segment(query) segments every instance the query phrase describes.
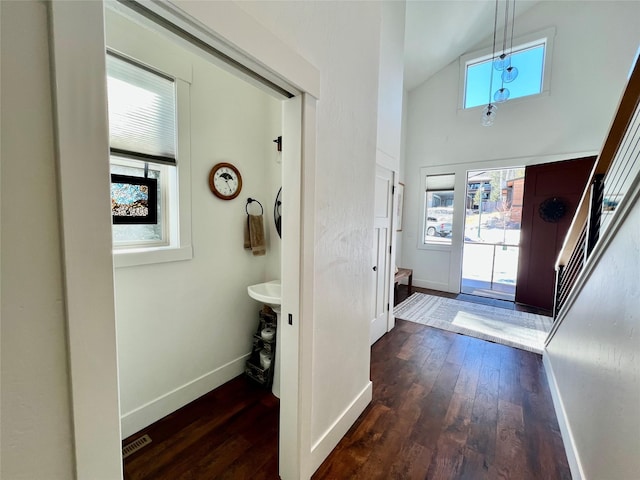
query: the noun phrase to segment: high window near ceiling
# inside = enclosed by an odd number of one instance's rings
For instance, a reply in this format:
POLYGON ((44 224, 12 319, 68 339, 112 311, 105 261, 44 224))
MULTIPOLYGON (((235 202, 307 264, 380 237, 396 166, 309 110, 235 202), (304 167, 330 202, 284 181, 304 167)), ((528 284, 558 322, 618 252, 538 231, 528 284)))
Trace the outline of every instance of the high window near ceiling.
POLYGON ((549 90, 549 75, 552 44, 552 39, 555 33, 555 29, 549 29, 545 32, 519 39, 518 44, 506 52, 496 51, 496 59, 503 53, 507 53, 511 65, 517 72, 517 76, 513 79, 503 70, 497 70, 492 59, 492 52, 488 49, 471 53, 462 57, 460 61, 461 73, 461 108, 466 109, 483 106, 500 100, 494 96, 502 87, 509 90, 508 100, 538 95, 549 90))

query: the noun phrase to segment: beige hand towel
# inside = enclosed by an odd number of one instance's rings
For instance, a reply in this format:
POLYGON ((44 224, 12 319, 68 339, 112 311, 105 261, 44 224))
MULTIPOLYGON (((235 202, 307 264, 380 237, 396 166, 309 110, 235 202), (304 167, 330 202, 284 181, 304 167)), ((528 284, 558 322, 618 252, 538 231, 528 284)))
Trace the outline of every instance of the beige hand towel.
POLYGON ((266 254, 265 236, 263 222, 263 215, 248 215, 248 220, 245 227, 244 248, 247 249, 251 249, 253 256, 259 256, 266 254))

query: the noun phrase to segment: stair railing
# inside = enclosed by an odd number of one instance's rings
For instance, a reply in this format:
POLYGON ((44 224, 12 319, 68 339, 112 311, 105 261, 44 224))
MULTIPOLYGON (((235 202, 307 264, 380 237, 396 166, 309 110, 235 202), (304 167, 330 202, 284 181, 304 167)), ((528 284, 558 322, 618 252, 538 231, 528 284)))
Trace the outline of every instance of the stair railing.
POLYGON ((617 112, 611 124, 609 132, 594 166, 585 190, 580 201, 556 263, 556 280, 554 316, 556 320, 562 312, 596 245, 627 198, 627 193, 631 191, 639 180, 640 174, 640 77, 640 58, 636 63, 618 106, 617 112))

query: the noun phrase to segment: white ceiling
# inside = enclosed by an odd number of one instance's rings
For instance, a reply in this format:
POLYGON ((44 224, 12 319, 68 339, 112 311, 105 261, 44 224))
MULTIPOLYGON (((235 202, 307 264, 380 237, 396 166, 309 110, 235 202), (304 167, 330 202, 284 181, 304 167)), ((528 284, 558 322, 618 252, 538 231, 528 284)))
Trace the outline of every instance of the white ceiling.
MULTIPOLYGON (((409 0, 406 4, 406 14, 404 59, 405 89, 410 90, 416 87, 463 54, 473 50, 476 45, 493 33, 495 6, 495 0, 409 0)), ((522 0, 516 2, 516 18, 534 5, 540 0, 522 0)), ((500 0, 500 9, 504 8, 504 0, 500 0)), ((502 23, 498 19, 498 30, 504 21, 502 16, 502 23)), ((518 35, 516 20, 516 36, 518 35)))

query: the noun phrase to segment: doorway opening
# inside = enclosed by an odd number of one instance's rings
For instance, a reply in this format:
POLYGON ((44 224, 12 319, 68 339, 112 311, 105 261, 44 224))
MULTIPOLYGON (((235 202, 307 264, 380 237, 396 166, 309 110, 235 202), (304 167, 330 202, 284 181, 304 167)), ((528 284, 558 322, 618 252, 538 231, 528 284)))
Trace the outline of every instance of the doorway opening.
MULTIPOLYGON (((109 202, 108 132, 105 72, 105 5, 101 2, 52 2, 48 4, 55 113, 58 187, 60 198, 66 308, 75 462, 77 476, 83 478, 121 478, 122 455, 116 446, 121 440, 120 415, 124 405, 117 400, 122 379, 118 374, 120 352, 116 345, 122 332, 116 329, 111 221, 103 215, 86 215, 86 211, 101 212, 109 202)), ((307 467, 311 451, 311 434, 297 426, 302 412, 310 411, 310 386, 300 381, 310 377, 311 350, 299 348, 302 339, 311 344, 313 339, 313 288, 299 289, 300 284, 313 281, 312 260, 312 235, 302 235, 313 228, 312 223, 301 223, 301 205, 313 212, 313 199, 301 186, 311 181, 315 171, 316 110, 320 75, 317 69, 266 30, 250 32, 256 20, 237 6, 228 5, 203 20, 196 7, 186 4, 179 8, 168 2, 144 2, 144 7, 158 13, 166 22, 181 26, 189 36, 226 51, 231 61, 264 75, 292 93, 292 98, 282 100, 283 138, 292 140, 283 143, 283 194, 287 192, 282 211, 283 251, 296 252, 282 257, 282 308, 293 321, 283 323, 282 336, 281 402, 279 457, 280 476, 292 479, 307 467), (281 68, 268 69, 275 57, 269 53, 277 50, 281 68), (309 321, 299 322, 302 310, 309 321), (286 152, 291 153, 291 162, 284 160, 286 152), (231 21, 237 28, 223 29, 231 21), (299 78, 294 89, 291 77, 299 78), (302 145, 302 138, 308 141, 309 148, 302 145), (287 134, 288 124, 295 127, 287 134)), ((157 325, 145 330, 147 347, 161 336, 172 339, 182 334, 183 311, 174 308, 174 322, 162 330, 157 325)), ((197 172, 192 162, 190 175, 180 175, 179 180, 193 180, 192 187, 209 189, 206 179, 212 164, 197 172)), ((204 360, 229 353, 226 343, 222 349, 206 349, 204 360)), ((178 375, 181 369, 163 355, 155 358, 178 375)), ((176 275, 161 288, 180 286, 186 275, 176 275)), ((196 338, 190 345, 200 344, 218 333, 214 330, 196 338)), ((213 290, 209 284, 197 285, 203 300, 213 290)), ((140 295, 138 305, 143 310, 155 303, 140 295)), ((209 192, 204 202, 191 202, 192 211, 210 203, 209 192)), ((219 150, 216 146, 198 152, 202 159, 219 150)), ((217 369, 201 376, 197 380, 216 380, 217 369)), ((106 2, 111 6, 126 8, 138 2, 106 2)), ((162 407, 166 398, 159 391, 158 401, 144 405, 162 407)), ((168 263, 185 266, 191 263, 179 257, 168 263)), ((267 136, 264 142, 272 152, 274 136, 267 136)), ((133 288, 123 291, 135 295, 140 283, 133 282, 133 288)), ((228 315, 226 325, 232 328, 239 324, 228 315)), ((208 263, 207 269, 223 272, 216 264, 208 263)), ((201 368, 202 362, 193 361, 187 367, 201 368)), ((242 222, 233 207, 228 214, 242 222)), ((192 240, 204 246, 202 234, 192 240)), ((170 350, 186 343, 174 341, 170 350)), ((175 291, 167 291, 166 297, 177 297, 175 291)), ((150 271, 161 267, 140 265, 150 271)), ((193 392, 194 383, 182 385, 193 392)), ((245 215, 243 202, 238 209, 245 215)))
MULTIPOLYGON (((285 257, 280 252, 299 249, 300 216, 302 99, 215 55, 213 49, 195 41, 180 28, 143 9, 111 3, 105 11, 107 58, 118 57, 124 64, 107 67, 111 137, 111 164, 114 160, 113 133, 117 132, 118 106, 124 104, 126 127, 153 125, 154 116, 144 117, 132 98, 157 100, 157 94, 137 79, 142 76, 165 80, 174 95, 165 102, 174 108, 166 137, 175 137, 178 145, 170 174, 176 179, 174 189, 160 190, 157 196, 164 199, 168 249, 188 248, 198 252, 172 261, 157 257, 150 261, 134 259, 123 265, 122 257, 147 254, 157 245, 144 244, 147 251, 114 248, 116 321, 118 325, 118 347, 122 436, 127 444, 145 432, 153 434, 150 449, 125 462, 125 469, 160 450, 177 448, 174 443, 192 423, 188 413, 210 400, 222 418, 237 407, 218 398, 233 389, 231 397, 249 407, 267 402, 270 417, 279 427, 264 429, 276 470, 297 470, 297 460, 287 443, 296 424, 297 410, 285 407, 297 398, 297 354, 297 333, 279 321, 267 352, 269 366, 259 363, 252 378, 273 379, 273 392, 263 396, 243 373, 257 362, 249 363, 249 352, 256 353, 256 333, 262 305, 247 294, 247 286, 274 280, 282 282, 279 306, 292 317, 298 315, 299 256, 285 257), (236 196, 218 196, 210 181, 216 168, 222 165, 235 175, 236 196), (260 220, 262 255, 241 247, 249 213, 260 220), (279 236, 268 206, 275 202, 280 190, 287 201, 281 205, 281 228, 287 232, 286 239, 279 236), (273 144, 274 137, 287 139, 282 149, 273 144), (123 85, 132 87, 133 94, 123 99, 123 85), (166 424, 166 415, 187 420, 166 424), (180 311, 180 327, 176 329, 175 311, 180 311), (150 331, 156 331, 153 343, 147 340, 150 331)), ((224 423, 224 436, 213 418, 201 428, 210 430, 209 447, 245 433, 242 424, 224 423)), ((153 159, 142 157, 139 176, 153 169, 153 159)), ((201 460, 202 452, 188 451, 192 463, 201 460)), ((143 137, 135 131, 127 132, 135 141, 143 137)))
POLYGON ((467 171, 466 205, 461 284, 462 293, 510 301, 514 302, 515 298, 518 264, 525 168, 510 168, 504 169, 467 171))

